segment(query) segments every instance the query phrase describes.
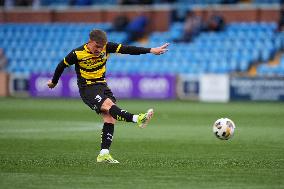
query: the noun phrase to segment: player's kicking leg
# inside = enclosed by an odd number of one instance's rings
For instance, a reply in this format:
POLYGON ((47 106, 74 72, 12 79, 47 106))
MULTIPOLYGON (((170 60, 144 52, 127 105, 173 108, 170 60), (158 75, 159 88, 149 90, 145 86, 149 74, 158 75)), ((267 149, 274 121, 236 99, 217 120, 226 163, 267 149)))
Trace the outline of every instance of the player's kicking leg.
MULTIPOLYGON (((97 157, 97 162, 102 163, 102 162, 109 163, 119 163, 118 161, 113 158, 110 154, 109 149, 111 145, 113 139, 114 129, 115 120, 110 114, 102 112, 102 116, 103 118, 104 124, 101 135, 101 149, 100 153, 97 157)), ((153 109, 149 109, 146 113, 143 113, 138 115, 134 115, 134 116, 139 127, 142 128, 146 127, 146 126, 153 115, 153 109)))
POLYGON ((154 113, 153 109, 149 109, 146 113, 142 113, 138 115, 137 123, 140 128, 145 128, 151 119, 153 117, 154 113))
POLYGON ((118 161, 113 158, 110 154, 109 149, 111 145, 113 137, 114 131, 114 125, 116 120, 137 123, 140 128, 145 128, 153 116, 154 112, 153 109, 149 109, 146 113, 142 113, 138 115, 135 115, 121 109, 113 103, 113 101, 108 98, 103 102, 103 103, 101 107, 101 114, 103 118, 104 124, 102 131, 101 138, 101 149, 100 153, 97 157, 97 162, 102 163, 100 162, 111 163, 119 163, 118 161))
POLYGON ((130 113, 125 110, 121 109, 108 98, 102 103, 101 110, 104 111, 109 112, 110 115, 115 119, 119 121, 133 122, 138 124, 137 125, 141 128, 145 128, 148 124, 152 117, 153 117, 154 111, 153 109, 149 109, 146 113, 142 113, 137 115, 130 113))

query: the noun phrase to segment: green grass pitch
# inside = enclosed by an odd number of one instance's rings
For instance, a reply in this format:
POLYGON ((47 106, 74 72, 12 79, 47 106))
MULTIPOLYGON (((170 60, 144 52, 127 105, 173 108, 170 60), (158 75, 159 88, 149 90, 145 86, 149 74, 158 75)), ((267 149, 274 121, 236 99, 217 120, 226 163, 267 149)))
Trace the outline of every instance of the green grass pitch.
POLYGON ((131 112, 138 113, 152 107, 155 109, 155 116, 146 129, 138 129, 135 124, 120 122, 116 125, 114 140, 111 151, 113 157, 120 161, 119 165, 101 164, 96 163, 96 157, 99 151, 101 119, 78 99, 24 99, 0 98, 0 188, 7 189, 17 188, 26 189, 67 189, 74 188, 117 189, 172 188, 235 189, 257 189, 284 188, 284 103, 236 102, 222 104, 181 101, 119 101, 118 105, 131 112), (212 132, 212 125, 219 117, 230 117, 236 124, 235 136, 230 141, 223 141, 216 139, 212 132))

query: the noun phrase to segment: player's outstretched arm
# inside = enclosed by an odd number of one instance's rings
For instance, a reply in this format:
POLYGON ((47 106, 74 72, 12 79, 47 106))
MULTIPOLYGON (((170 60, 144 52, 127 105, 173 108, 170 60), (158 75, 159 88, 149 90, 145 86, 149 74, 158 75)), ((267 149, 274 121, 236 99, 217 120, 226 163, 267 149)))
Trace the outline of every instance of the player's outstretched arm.
POLYGON ((134 46, 125 45, 109 42, 107 44, 107 51, 110 53, 119 53, 124 54, 137 55, 151 53, 157 55, 159 55, 164 53, 168 50, 167 48, 169 45, 169 43, 165 43, 165 44, 159 47, 151 48, 140 47, 134 46))
POLYGON ((58 81, 64 70, 64 69, 68 66, 64 64, 62 60, 57 66, 54 73, 52 80, 49 80, 47 84, 48 87, 52 89, 53 88, 57 85, 58 81))
POLYGON ((52 80, 49 80, 47 84, 48 87, 52 89, 53 88, 56 86, 65 68, 76 63, 77 61, 77 57, 74 50, 72 50, 57 66, 54 73, 52 80))
POLYGON ((159 47, 152 48, 150 49, 150 53, 157 55, 159 55, 163 54, 167 51, 168 51, 167 47, 169 46, 169 43, 165 43, 165 44, 159 47))

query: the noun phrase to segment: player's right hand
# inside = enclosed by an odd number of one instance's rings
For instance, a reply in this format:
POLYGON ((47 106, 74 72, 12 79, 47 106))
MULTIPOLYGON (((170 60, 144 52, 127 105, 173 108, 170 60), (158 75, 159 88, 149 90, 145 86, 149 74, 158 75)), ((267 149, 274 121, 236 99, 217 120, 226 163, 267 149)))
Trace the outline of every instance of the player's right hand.
POLYGON ((50 89, 51 87, 51 89, 55 87, 57 85, 51 82, 53 81, 49 80, 47 84, 50 89))

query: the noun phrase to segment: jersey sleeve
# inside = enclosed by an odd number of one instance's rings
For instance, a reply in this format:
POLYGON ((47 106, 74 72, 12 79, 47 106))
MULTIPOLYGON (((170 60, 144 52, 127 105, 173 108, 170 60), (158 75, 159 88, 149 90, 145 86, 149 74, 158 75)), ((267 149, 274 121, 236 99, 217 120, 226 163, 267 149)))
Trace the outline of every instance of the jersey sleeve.
POLYGON ((131 46, 119 44, 111 42, 108 42, 107 45, 106 49, 108 53, 119 53, 124 54, 137 55, 150 53, 150 49, 152 48, 147 48, 141 47, 131 46))
POLYGON ((53 84, 57 84, 59 79, 62 74, 64 70, 67 66, 63 61, 63 59, 57 66, 53 75, 52 82, 53 84))
POLYGON ((67 66, 69 66, 75 64, 77 61, 77 57, 75 51, 74 50, 72 51, 63 59, 63 63, 67 66))
POLYGON ((56 68, 52 79, 52 83, 57 84, 59 79, 61 76, 65 68, 76 63, 77 61, 77 57, 74 50, 72 51, 58 64, 56 68))
POLYGON ((115 43, 111 42, 108 42, 106 48, 107 53, 118 53, 122 45, 120 44, 115 43))

